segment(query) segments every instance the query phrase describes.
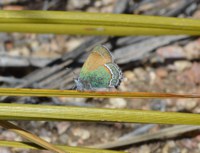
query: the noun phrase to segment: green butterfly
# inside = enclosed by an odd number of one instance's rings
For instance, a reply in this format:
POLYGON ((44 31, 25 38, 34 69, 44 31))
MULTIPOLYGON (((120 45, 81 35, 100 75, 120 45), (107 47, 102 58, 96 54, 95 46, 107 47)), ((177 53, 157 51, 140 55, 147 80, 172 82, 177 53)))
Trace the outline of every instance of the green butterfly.
POLYGON ((122 79, 122 72, 118 66, 118 65, 114 63, 113 58, 111 53, 106 47, 101 45, 97 45, 92 51, 84 64, 82 68, 79 76, 78 79, 75 79, 76 87, 77 90, 94 90, 100 88, 105 88, 118 87, 122 79))

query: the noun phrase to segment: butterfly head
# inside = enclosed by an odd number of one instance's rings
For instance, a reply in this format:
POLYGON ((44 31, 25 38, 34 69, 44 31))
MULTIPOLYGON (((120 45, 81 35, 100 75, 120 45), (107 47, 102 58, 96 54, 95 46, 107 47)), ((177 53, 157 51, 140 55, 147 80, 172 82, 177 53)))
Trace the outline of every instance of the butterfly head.
POLYGON ((79 78, 75 78, 77 79, 74 79, 75 83, 75 89, 79 90, 83 90, 84 88, 82 83, 79 78))

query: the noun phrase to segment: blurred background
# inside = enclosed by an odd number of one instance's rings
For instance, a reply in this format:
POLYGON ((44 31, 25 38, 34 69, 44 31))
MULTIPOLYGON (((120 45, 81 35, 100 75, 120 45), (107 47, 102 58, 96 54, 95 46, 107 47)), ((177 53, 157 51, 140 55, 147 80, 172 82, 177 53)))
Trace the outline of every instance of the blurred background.
MULTIPOLYGON (((67 89, 71 89, 74 85, 73 77, 78 77, 80 69, 92 48, 98 44, 103 44, 109 48, 113 54, 115 61, 123 71, 124 78, 121 84, 117 90, 122 91, 166 92, 183 93, 200 93, 200 38, 182 35, 178 36, 133 36, 123 37, 67 35, 44 34, 24 33, 0 33, 0 87, 32 88, 67 89)), ((194 0, 105 0, 23 0, 0 0, 0 10, 40 10, 77 11, 107 13, 117 13, 160 16, 165 16, 200 19, 200 0, 194 0)), ((156 132, 170 125, 153 125, 122 123, 53 122, 39 121, 21 121, 15 123, 27 130, 28 130, 46 140, 53 143, 74 146, 84 146, 103 143, 129 138, 134 135, 156 132)), ((13 97, 1 97, 1 102, 5 102, 9 103, 14 102, 33 104, 71 105, 85 107, 94 107, 132 109, 153 110, 164 111, 200 113, 199 99, 125 99, 121 98, 113 99, 61 98, 13 97)), ((200 149, 200 131, 196 130, 172 139, 167 139, 148 141, 123 147, 118 149, 133 153, 198 153, 200 149)), ((23 140, 18 135, 7 130, 0 128, 0 140, 23 140)), ((30 150, 24 150, 16 148, 6 148, 0 147, 0 153, 26 152, 35 153, 40 151, 30 150)))

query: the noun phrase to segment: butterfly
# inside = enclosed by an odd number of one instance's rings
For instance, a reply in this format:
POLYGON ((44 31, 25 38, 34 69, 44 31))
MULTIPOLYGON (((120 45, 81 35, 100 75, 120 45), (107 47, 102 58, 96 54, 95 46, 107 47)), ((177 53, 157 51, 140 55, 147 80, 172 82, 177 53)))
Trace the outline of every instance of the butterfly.
POLYGON ((114 63, 113 57, 111 53, 105 46, 101 45, 97 45, 92 51, 89 56, 85 62, 77 79, 75 79, 76 89, 79 90, 96 90, 96 89, 117 87, 120 85, 122 78, 122 72, 118 65, 114 63))

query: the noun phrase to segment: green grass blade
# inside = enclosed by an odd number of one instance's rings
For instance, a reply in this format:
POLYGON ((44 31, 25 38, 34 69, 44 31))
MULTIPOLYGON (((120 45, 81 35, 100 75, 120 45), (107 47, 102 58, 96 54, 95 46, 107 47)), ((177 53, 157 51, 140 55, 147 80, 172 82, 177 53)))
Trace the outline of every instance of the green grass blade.
POLYGON ((89 146, 89 147, 94 148, 103 148, 101 149, 119 147, 127 145, 132 145, 138 143, 147 142, 145 141, 159 140, 166 139, 164 140, 172 139, 177 136, 189 132, 200 129, 200 126, 196 126, 180 125, 175 125, 177 126, 167 127, 169 128, 164 128, 154 132, 147 133, 136 135, 130 137, 125 139, 117 140, 109 142, 104 143, 102 144, 98 144, 89 146))
MULTIPOLYGON (((57 145, 57 147, 63 150, 68 151, 71 153, 125 153, 121 151, 113 151, 109 150, 95 149, 90 148, 78 147, 73 147, 57 145)), ((38 149, 42 150, 42 148, 39 148, 41 147, 34 145, 36 144, 26 142, 22 142, 6 141, 0 141, 0 146, 7 147, 23 148, 24 149, 35 149, 39 150, 38 149)))
POLYGON ((155 28, 176 29, 189 30, 193 30, 197 31, 200 30, 200 21, 198 20, 179 18, 168 17, 148 16, 135 15, 115 14, 97 13, 75 12, 50 11, 0 11, 0 22, 3 23, 48 23, 53 24, 51 23, 63 24, 92 25, 102 25, 115 26, 136 27, 140 27, 155 28))
POLYGON ((166 17, 133 15, 117 14, 94 13, 72 12, 50 11, 0 11, 0 31, 9 32, 23 32, 46 33, 69 34, 106 35, 114 35, 118 36, 129 35, 174 35, 181 34, 196 35, 200 34, 200 20, 178 18, 174 18, 166 17))
POLYGON ((105 92, 87 91, 67 90, 62 90, 42 89, 28 89, 22 88, 24 89, 14 88, 0 88, 0 96, 28 96, 47 97, 79 97, 90 98, 94 97, 99 98, 200 98, 200 95, 196 94, 184 94, 166 93, 162 93, 154 92, 156 93, 146 92, 117 92, 119 91, 113 92, 109 92, 103 91, 105 92))
POLYGON ((115 109, 97 108, 86 108, 76 107, 58 106, 40 105, 18 104, 0 104, 0 119, 3 120, 52 120, 50 121, 57 120, 61 120, 70 121, 68 120, 77 121, 96 121, 100 122, 104 121, 115 122, 122 122, 145 123, 168 124, 175 124, 196 125, 200 125, 200 115, 198 114, 187 113, 165 112, 154 111, 138 110, 115 109))
POLYGON ((47 149, 48 150, 50 150, 54 152, 61 153, 70 153, 68 152, 63 150, 47 142, 40 138, 35 135, 32 134, 27 131, 26 131, 11 123, 7 121, 0 121, 0 125, 5 128, 10 130, 18 134, 24 138, 25 138, 30 141, 35 143, 36 144, 37 144, 47 149))
POLYGON ((26 33, 24 32, 33 33, 50 33, 61 34, 65 34, 92 35, 108 35, 119 36, 140 35, 190 35, 200 35, 200 31, 184 30, 184 31, 180 29, 171 29, 151 28, 132 27, 106 26, 86 25, 74 25, 54 24, 30 24, 10 23, 4 23, 0 24, 0 31, 7 32, 17 32, 26 33))

